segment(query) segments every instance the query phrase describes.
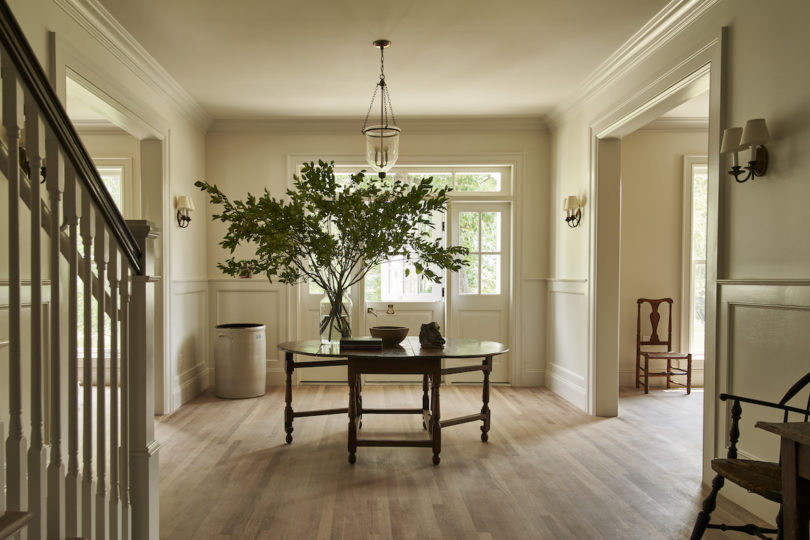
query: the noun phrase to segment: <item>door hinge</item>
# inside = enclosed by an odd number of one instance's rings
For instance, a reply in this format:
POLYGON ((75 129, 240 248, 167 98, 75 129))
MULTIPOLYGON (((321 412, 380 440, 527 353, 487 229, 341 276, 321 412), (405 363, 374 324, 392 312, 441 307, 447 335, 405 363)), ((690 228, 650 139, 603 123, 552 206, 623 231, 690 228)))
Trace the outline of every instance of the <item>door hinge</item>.
POLYGON ((442 287, 441 290, 441 297, 444 298, 445 296, 445 287, 442 287))
POLYGON ((446 223, 443 219, 442 224, 442 232, 445 232, 446 228, 446 223))

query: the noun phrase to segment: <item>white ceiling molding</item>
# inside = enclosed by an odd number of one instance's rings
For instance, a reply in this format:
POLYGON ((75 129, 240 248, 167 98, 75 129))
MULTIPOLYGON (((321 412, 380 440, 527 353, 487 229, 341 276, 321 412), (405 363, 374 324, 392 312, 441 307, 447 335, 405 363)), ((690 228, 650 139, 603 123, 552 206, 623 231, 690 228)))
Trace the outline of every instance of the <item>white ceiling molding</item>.
POLYGON ((199 104, 133 37, 97 0, 54 0, 54 2, 137 76, 149 86, 159 92, 165 94, 184 116, 201 130, 206 131, 211 123, 211 117, 199 104))
MULTIPOLYGON (((490 132, 532 131, 548 132, 548 127, 541 117, 452 117, 448 118, 424 117, 412 117, 410 118, 398 118, 398 124, 405 134, 412 133, 433 134, 431 133, 468 132, 483 131, 490 132)), ((213 120, 209 132, 243 132, 266 133, 304 134, 314 133, 327 134, 360 134, 362 123, 359 118, 316 119, 312 118, 282 118, 263 120, 213 120)))
POLYGON ((640 62, 655 52, 720 0, 673 0, 608 58, 563 102, 552 110, 548 115, 549 123, 553 125, 559 124, 564 114, 578 104, 589 99, 614 81, 619 79, 640 62))
POLYGON ((637 131, 708 131, 708 117, 668 117, 664 116, 652 121, 637 131))

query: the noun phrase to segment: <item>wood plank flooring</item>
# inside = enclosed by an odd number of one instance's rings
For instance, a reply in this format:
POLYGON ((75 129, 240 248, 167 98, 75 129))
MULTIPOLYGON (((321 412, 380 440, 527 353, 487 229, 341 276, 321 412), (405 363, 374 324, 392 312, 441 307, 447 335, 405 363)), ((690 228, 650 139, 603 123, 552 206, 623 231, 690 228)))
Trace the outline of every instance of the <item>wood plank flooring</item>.
MULTIPOLYGON (((545 389, 493 387, 491 394, 492 424, 489 443, 481 443, 478 422, 443 429, 442 464, 433 467, 429 448, 359 448, 355 466, 347 463, 347 418, 343 415, 296 419, 293 444, 284 444, 282 387, 272 387, 264 397, 245 400, 221 400, 208 393, 157 422, 160 451, 160 518, 162 539, 305 539, 416 538, 481 539, 687 539, 704 493, 700 484, 700 462, 702 393, 655 391, 648 395, 624 392, 619 417, 607 419, 588 416, 545 389)), ((412 407, 421 404, 421 386, 367 386, 363 391, 365 407, 412 407)), ((346 387, 321 385, 295 387, 293 407, 297 410, 346 406, 346 387)), ((442 418, 448 418, 480 411, 480 388, 475 386, 442 387, 442 418)), ((366 415, 362 433, 366 437, 422 430, 419 416, 366 415)), ((721 497, 715 516, 725 519, 754 519, 739 507, 721 497)), ((737 538, 711 530, 706 539, 737 538)))

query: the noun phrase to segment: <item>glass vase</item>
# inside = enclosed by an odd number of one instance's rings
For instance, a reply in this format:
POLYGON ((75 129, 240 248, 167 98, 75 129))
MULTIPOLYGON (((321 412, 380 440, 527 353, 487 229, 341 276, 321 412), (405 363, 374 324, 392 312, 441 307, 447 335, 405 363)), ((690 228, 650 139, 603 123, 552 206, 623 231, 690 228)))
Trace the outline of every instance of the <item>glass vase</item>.
POLYGON ((334 297, 334 303, 329 294, 325 294, 320 302, 319 309, 320 316, 319 331, 322 344, 327 344, 339 342, 341 338, 347 337, 351 337, 352 309, 353 305, 348 293, 343 293, 339 299, 334 297))

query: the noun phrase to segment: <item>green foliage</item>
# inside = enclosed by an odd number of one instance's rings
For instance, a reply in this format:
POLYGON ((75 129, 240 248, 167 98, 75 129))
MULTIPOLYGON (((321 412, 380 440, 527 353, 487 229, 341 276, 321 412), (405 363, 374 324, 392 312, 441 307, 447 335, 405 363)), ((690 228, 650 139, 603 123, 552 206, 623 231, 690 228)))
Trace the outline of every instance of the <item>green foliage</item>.
POLYGON ((255 257, 244 259, 232 257, 217 265, 226 275, 239 276, 249 272, 264 273, 271 282, 274 278, 283 283, 295 284, 307 279, 318 285, 332 298, 338 298, 352 285, 360 281, 369 269, 387 259, 399 257, 412 262, 416 272, 431 282, 438 282, 441 276, 434 270, 445 269, 457 271, 463 266, 468 250, 460 246, 442 247, 440 239, 433 239, 429 229, 433 227, 431 212, 446 210, 448 188, 438 189, 432 186, 430 177, 409 185, 398 179, 383 179, 360 172, 338 182, 333 171, 334 162, 305 163, 300 176, 294 176, 294 188, 286 192, 287 200, 275 199, 266 189, 260 198, 248 193, 246 200, 230 200, 217 186, 199 181, 194 184, 208 194, 212 203, 221 206, 222 210, 211 218, 228 224, 228 229, 220 244, 232 254, 239 245, 251 245, 255 250, 255 257))

